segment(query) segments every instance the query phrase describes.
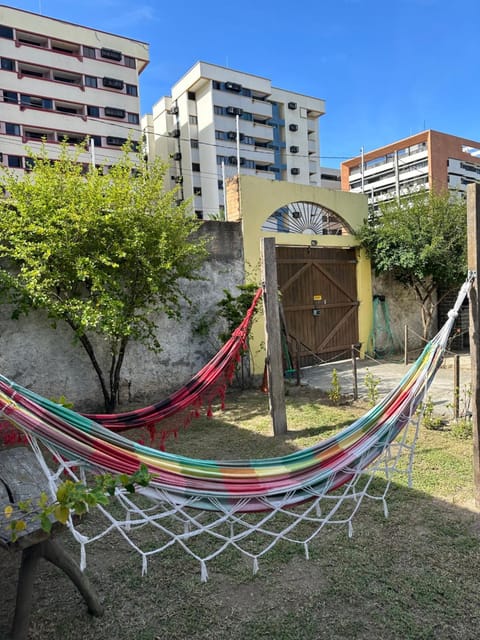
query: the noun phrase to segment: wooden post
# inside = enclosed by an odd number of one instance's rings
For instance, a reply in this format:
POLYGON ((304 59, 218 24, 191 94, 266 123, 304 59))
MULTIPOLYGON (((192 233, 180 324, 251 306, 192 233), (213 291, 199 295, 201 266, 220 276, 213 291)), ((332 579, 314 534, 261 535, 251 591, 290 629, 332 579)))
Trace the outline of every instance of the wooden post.
POLYGON ((261 242, 262 268, 262 277, 264 288, 264 308, 267 374, 270 409, 270 414, 272 419, 274 435, 281 435, 287 432, 282 350, 278 290, 275 242, 275 238, 262 238, 261 242))
POLYGON ((460 385, 460 357, 457 353, 454 356, 454 395, 453 399, 454 407, 454 419, 458 421, 459 415, 459 407, 460 385))
POLYGON ((471 368, 472 406, 474 494, 476 507, 480 507, 480 450, 479 446, 480 440, 480 382, 479 373, 480 353, 479 320, 480 311, 479 306, 479 292, 478 279, 480 263, 480 184, 468 184, 467 189, 467 229, 468 257, 468 269, 476 274, 470 293, 470 321, 469 325, 471 368))
POLYGON ((404 364, 407 365, 409 357, 408 356, 408 326, 406 323, 404 326, 404 364))
POLYGON ((352 345, 351 348, 352 370, 353 376, 353 397, 354 401, 358 400, 358 387, 357 370, 356 349, 355 345, 352 345))

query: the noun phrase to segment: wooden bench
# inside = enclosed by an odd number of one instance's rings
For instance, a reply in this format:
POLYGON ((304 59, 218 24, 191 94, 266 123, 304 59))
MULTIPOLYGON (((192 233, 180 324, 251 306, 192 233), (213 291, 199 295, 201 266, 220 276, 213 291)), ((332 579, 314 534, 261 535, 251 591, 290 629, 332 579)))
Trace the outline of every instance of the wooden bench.
POLYGON ((55 538, 56 533, 65 528, 59 523, 55 523, 49 535, 41 529, 38 519, 34 517, 22 518, 26 523, 26 529, 18 533, 17 541, 12 542, 8 524, 9 520, 5 514, 5 507, 9 505, 13 507, 21 501, 31 501, 31 505, 36 505, 42 491, 49 495, 47 481, 35 456, 31 449, 26 447, 17 447, 0 450, 0 547, 12 551, 21 551, 21 558, 18 579, 15 610, 11 635, 12 640, 25 640, 27 636, 33 594, 35 570, 39 559, 44 558, 64 571, 82 595, 91 614, 99 617, 104 613, 96 593, 86 575, 82 573, 76 563, 55 538))

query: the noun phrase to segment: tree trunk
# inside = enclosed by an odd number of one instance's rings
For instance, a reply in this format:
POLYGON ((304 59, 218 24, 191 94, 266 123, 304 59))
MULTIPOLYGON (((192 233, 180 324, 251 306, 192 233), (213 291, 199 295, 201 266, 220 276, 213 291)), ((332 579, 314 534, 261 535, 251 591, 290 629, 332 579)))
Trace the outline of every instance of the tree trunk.
POLYGON ((421 305, 421 311, 423 334, 423 338, 426 342, 430 339, 433 321, 437 305, 434 299, 436 288, 433 284, 428 284, 424 282, 415 283, 413 287, 415 294, 421 305))

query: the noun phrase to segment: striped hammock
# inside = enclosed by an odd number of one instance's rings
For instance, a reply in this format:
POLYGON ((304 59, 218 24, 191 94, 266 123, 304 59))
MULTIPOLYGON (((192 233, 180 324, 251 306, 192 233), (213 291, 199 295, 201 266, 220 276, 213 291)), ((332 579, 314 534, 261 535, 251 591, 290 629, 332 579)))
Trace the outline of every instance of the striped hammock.
POLYGON ((86 417, 114 431, 122 431, 134 428, 144 428, 148 430, 153 441, 155 433, 155 426, 159 423, 175 416, 183 416, 183 421, 178 419, 173 427, 164 426, 160 430, 160 448, 164 449, 164 442, 171 432, 176 434, 179 424, 187 427, 192 418, 200 416, 200 407, 206 408, 206 416, 212 416, 211 403, 219 397, 224 408, 224 398, 227 386, 231 382, 237 365, 240 360, 242 352, 246 351, 248 333, 252 318, 263 291, 261 287, 256 291, 250 307, 241 323, 234 331, 230 337, 212 359, 182 387, 164 399, 146 407, 127 412, 112 414, 82 414, 86 417))
MULTIPOLYGON (((40 457, 39 441, 54 453, 61 469, 74 477, 73 464, 99 472, 133 474, 143 462, 152 476, 149 486, 142 491, 157 506, 156 510, 140 508, 120 491, 118 497, 124 506, 126 515, 123 520, 104 512, 109 524, 104 531, 116 528, 139 550, 126 532, 136 525, 141 526, 148 522, 159 528, 164 539, 156 550, 141 551, 145 569, 147 556, 177 542, 201 562, 203 580, 206 576, 205 562, 232 544, 255 561, 281 538, 305 544, 329 522, 346 522, 351 528, 351 519, 365 496, 382 500, 386 511, 385 497, 393 471, 397 470, 400 452, 407 449, 409 453, 408 475, 411 471, 413 444, 407 441, 405 427, 416 420, 418 430, 419 408, 441 363, 452 327, 473 280, 471 275, 463 286, 444 326, 428 344, 395 389, 365 414, 335 435, 309 448, 276 458, 238 461, 202 460, 166 453, 132 441, 90 419, 27 390, 0 375, 0 410, 3 416, 25 432, 40 457), (218 548, 203 555, 189 545, 201 532, 218 542, 218 548), (269 539, 260 552, 253 552, 239 544, 256 531, 269 539), (381 471, 388 483, 379 497, 370 492, 372 471, 381 471), (310 523, 314 531, 301 540, 295 539, 291 531, 300 524, 310 523), (266 522, 278 514, 289 519, 289 524, 274 529, 266 526, 266 522), (337 519, 338 509, 348 498, 352 507, 350 514, 337 519), (264 520, 257 515, 263 512, 267 513, 264 520), (327 500, 328 510, 322 506, 327 500), (403 432, 399 445, 397 438, 403 432)), ((43 461, 44 471, 50 477, 53 493, 61 472, 52 473, 43 461)), ((81 545, 87 541, 79 534, 81 545)))

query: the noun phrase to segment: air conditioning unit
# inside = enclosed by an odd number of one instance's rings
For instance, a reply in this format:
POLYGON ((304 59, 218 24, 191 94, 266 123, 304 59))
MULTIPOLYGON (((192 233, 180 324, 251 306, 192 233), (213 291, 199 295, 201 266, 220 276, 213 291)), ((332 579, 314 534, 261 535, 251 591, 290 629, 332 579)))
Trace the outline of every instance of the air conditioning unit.
POLYGON ((229 107, 226 107, 226 113, 229 115, 239 115, 239 116, 243 114, 243 110, 240 108, 235 107, 231 106, 227 106, 229 107))
POLYGON ((124 82, 122 80, 114 78, 106 77, 104 77, 102 81, 103 82, 103 86, 107 87, 121 90, 124 86, 124 82))
POLYGON ((237 164, 237 160, 236 156, 230 156, 229 159, 229 164, 235 165, 237 164))
POLYGON ((104 110, 105 116, 110 117, 120 118, 124 119, 126 114, 125 110, 113 107, 108 107, 108 106, 104 108, 104 110))
POLYGON ((288 108, 291 110, 295 110, 297 107, 297 103, 295 102, 288 102, 288 108))
POLYGON ((106 140, 107 144, 107 145, 114 146, 122 146, 127 142, 126 138, 110 136, 107 136, 106 140))
POLYGON ((180 161, 182 158, 182 154, 179 152, 172 154, 172 159, 176 161, 180 161))
POLYGON ((290 124, 289 126, 289 130, 293 132, 299 131, 298 130, 298 125, 296 124, 290 124))
POLYGON ((299 147, 297 146, 292 145, 289 149, 291 153, 298 153, 299 151, 299 147))
POLYGON ((106 48, 102 48, 101 47, 100 52, 101 57, 117 61, 121 61, 122 57, 122 53, 119 51, 106 48))
POLYGON ((177 105, 173 105, 168 111, 169 114, 174 115, 178 114, 179 113, 179 109, 177 105))
POLYGON ((300 174, 300 170, 301 169, 293 167, 295 168, 291 168, 291 174, 294 175, 298 175, 300 174))
POLYGON ((177 138, 181 137, 180 136, 180 129, 176 128, 178 129, 175 129, 170 132, 170 136, 177 138))
POLYGON ((227 138, 230 140, 236 140, 236 132, 232 131, 230 131, 229 133, 228 131, 227 138))
POLYGON ((242 87, 240 84, 232 82, 226 82, 224 86, 225 86, 225 89, 231 91, 240 92, 242 88, 242 87))

